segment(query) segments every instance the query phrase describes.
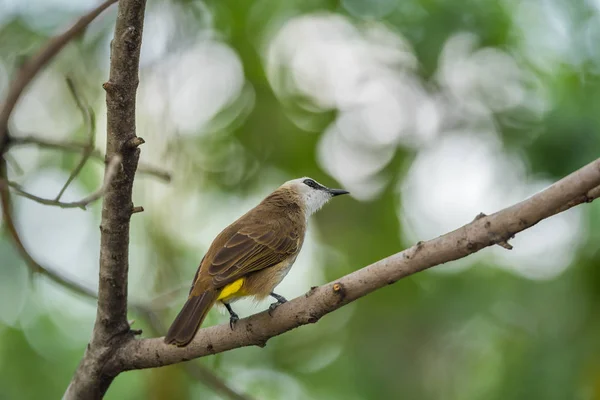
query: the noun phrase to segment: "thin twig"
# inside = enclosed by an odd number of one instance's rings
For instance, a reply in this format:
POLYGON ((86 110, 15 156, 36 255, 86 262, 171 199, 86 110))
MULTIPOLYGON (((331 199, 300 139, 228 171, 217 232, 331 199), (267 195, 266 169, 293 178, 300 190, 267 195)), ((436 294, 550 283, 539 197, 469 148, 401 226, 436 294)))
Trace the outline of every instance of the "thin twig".
MULTIPOLYGON (((29 145, 43 148, 74 152, 84 152, 87 144, 75 141, 58 141, 44 138, 39 136, 33 135, 13 136, 11 135, 9 146, 25 146, 29 145)), ((166 182, 171 182, 171 175, 170 173, 150 165, 141 163, 138 167, 137 172, 144 174, 153 176, 166 182)), ((104 161, 105 158, 98 149, 94 149, 90 154, 90 158, 100 161, 104 161)))
MULTIPOLYGON (((32 272, 44 275, 56 282, 67 287, 77 293, 87 296, 94 296, 94 291, 80 284, 76 280, 49 268, 41 266, 29 253, 24 246, 13 221, 10 194, 7 185, 0 185, 0 198, 2 206, 3 224, 11 237, 18 251, 32 272)), ((0 156, 0 176, 6 177, 6 164, 0 156)))
POLYGON ((66 190, 71 183, 79 174, 85 165, 94 150, 95 142, 95 118, 93 110, 88 106, 84 105, 80 95, 77 90, 73 82, 70 78, 66 78, 66 82, 69 88, 71 94, 76 104, 82 115, 85 127, 87 125, 87 134, 88 140, 87 144, 83 150, 82 158, 65 183, 59 192, 54 201, 59 201, 66 190))
POLYGON ((5 153, 5 159, 7 163, 14 171, 17 176, 23 175, 24 171, 23 170, 16 159, 11 155, 9 153, 5 153))
POLYGON ((10 116, 20 97, 24 90, 41 69, 70 41, 84 30, 95 18, 112 4, 117 2, 117 0, 107 0, 90 12, 79 19, 70 29, 63 33, 50 39, 42 49, 20 68, 16 77, 12 82, 0 111, 0 155, 4 154, 8 140, 8 123, 10 116))
MULTIPOLYGON (((80 152, 85 148, 86 144, 78 141, 62 141, 46 138, 32 134, 20 135, 16 136, 11 131, 9 147, 20 146, 25 146, 29 145, 41 148, 60 150, 72 152, 80 152)), ((99 150, 95 150, 94 156, 100 159, 103 159, 99 150)))
POLYGON ((12 182, 8 182, 8 185, 19 195, 42 204, 52 206, 57 206, 63 208, 80 208, 85 210, 86 206, 100 198, 105 192, 108 186, 118 171, 122 158, 118 153, 110 161, 106 168, 105 176, 102 185, 95 191, 86 197, 80 200, 72 202, 63 202, 51 199, 43 198, 24 191, 20 186, 12 182))

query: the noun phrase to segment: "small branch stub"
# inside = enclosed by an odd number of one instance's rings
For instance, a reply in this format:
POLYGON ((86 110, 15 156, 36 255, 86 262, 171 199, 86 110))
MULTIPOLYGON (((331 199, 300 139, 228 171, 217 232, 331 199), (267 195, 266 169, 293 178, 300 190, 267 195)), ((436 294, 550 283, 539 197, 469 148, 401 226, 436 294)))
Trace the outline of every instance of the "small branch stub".
POLYGON ((511 246, 507 241, 501 241, 497 243, 500 246, 508 250, 512 250, 513 248, 512 244, 511 246))
POLYGON ((485 213, 481 212, 474 218, 474 221, 476 221, 487 216, 485 213))
POLYGON ((343 302, 345 300, 346 296, 346 291, 344 286, 341 282, 337 282, 333 284, 332 288, 334 292, 338 296, 338 300, 339 302, 343 302))
POLYGON ((145 143, 145 140, 142 138, 137 136, 131 139, 126 142, 126 147, 130 149, 134 149, 145 143))
MULTIPOLYGON (((496 244, 503 248, 508 250, 512 250, 513 246, 512 245, 508 243, 508 239, 501 239, 496 242, 496 244)), ((473 222, 477 221, 488 216, 485 213, 481 212, 474 218, 473 222)), ((489 230, 491 226, 491 224, 489 221, 484 224, 485 229, 489 230)), ((515 236, 513 235, 508 238, 511 239, 515 236)))
POLYGON ((136 206, 132 208, 132 214, 139 213, 143 212, 144 210, 145 209, 141 206, 136 206))

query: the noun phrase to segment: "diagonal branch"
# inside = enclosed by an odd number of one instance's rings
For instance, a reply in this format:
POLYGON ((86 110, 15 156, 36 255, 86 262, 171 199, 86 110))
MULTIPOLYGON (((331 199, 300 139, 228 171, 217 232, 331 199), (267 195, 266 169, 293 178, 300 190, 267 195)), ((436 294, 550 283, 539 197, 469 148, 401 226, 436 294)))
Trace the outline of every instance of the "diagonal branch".
MULTIPOLYGON (((68 288, 77 293, 87 296, 96 297, 95 291, 83 285, 76 280, 61 273, 40 265, 29 253, 22 242, 13 220, 12 207, 10 194, 5 183, 0 186, 0 201, 2 206, 4 223, 7 231, 12 238, 21 256, 25 261, 32 272, 39 273, 68 288)), ((103 185, 96 192, 79 202, 82 205, 89 203, 102 195, 106 187, 114 177, 121 160, 121 156, 117 155, 112 159, 106 173, 103 185)), ((0 164, 0 176, 6 176, 6 163, 0 164)))
POLYGON ((62 34, 53 38, 34 56, 20 69, 17 76, 12 82, 0 111, 0 155, 4 154, 8 140, 8 122, 11 114, 25 88, 43 67, 70 41, 79 34, 101 13, 118 0, 107 0, 96 8, 82 17, 68 30, 62 34))
MULTIPOLYGON (((21 136, 11 136, 10 138, 9 147, 16 146, 34 145, 43 148, 51 149, 74 152, 80 152, 85 151, 86 143, 74 141, 59 141, 45 138, 33 135, 25 135, 21 136)), ((143 174, 150 175, 167 182, 171 182, 171 177, 170 173, 156 167, 141 163, 138 166, 137 172, 143 174)), ((99 150, 95 149, 91 152, 90 157, 96 160, 104 161, 106 159, 99 150)))
POLYGON ((84 105, 82 100, 73 82, 69 77, 66 81, 71 94, 76 104, 82 115, 84 123, 87 127, 88 131, 88 140, 83 150, 83 154, 80 161, 67 180, 54 200, 58 202, 70 184, 79 174, 87 162, 94 150, 96 129, 95 124, 95 117, 91 107, 84 105))
POLYGON ((237 322, 235 330, 231 330, 228 324, 201 329, 189 346, 181 348, 165 344, 162 338, 131 340, 127 342, 107 369, 115 373, 127 370, 160 367, 241 347, 255 345, 264 346, 269 339, 303 325, 316 322, 325 315, 359 298, 408 276, 432 267, 468 256, 486 247, 505 242, 516 234, 567 208, 592 200, 600 195, 600 158, 554 184, 546 189, 523 201, 489 216, 483 216, 456 230, 426 242, 420 242, 410 248, 354 272, 326 285, 314 289, 305 294, 282 305, 275 310, 272 318, 266 311, 237 322))
POLYGON ((29 193, 25 191, 18 185, 12 182, 8 182, 8 185, 19 195, 42 204, 52 206, 57 206, 63 208, 79 208, 84 209, 91 203, 99 199, 105 192, 118 171, 122 158, 119 154, 115 154, 108 164, 106 168, 104 180, 101 186, 95 191, 86 197, 77 201, 71 202, 62 202, 58 200, 46 199, 29 193))
MULTIPOLYGON (((12 213, 12 208, 10 194, 6 185, 0 185, 0 198, 2 209, 3 220, 5 227, 12 239, 20 255, 25 261, 32 272, 39 273, 48 277, 54 281, 62 285, 67 287, 77 293, 87 296, 95 296, 95 292, 91 289, 86 287, 75 280, 49 268, 41 266, 29 253, 23 244, 14 223, 12 213)), ((0 157, 0 175, 6 176, 6 165, 0 157)))

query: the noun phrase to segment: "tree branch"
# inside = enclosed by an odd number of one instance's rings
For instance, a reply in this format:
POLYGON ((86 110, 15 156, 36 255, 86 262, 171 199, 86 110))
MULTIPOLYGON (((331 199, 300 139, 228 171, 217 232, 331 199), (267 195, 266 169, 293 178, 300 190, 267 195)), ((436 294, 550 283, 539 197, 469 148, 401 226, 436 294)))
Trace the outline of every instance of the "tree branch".
POLYGON ((316 322, 325 315, 359 298, 408 276, 434 266, 465 257, 486 247, 505 242, 517 233, 533 226, 540 221, 568 208, 596 198, 600 193, 600 158, 554 184, 543 191, 517 204, 489 216, 483 216, 460 228, 430 241, 419 243, 403 251, 354 272, 326 285, 313 289, 305 294, 278 307, 271 318, 266 311, 238 321, 234 331, 226 324, 201 329, 192 342, 186 347, 181 348, 165 344, 162 338, 129 340, 106 368, 114 373, 129 370, 164 366, 241 347, 254 345, 263 346, 271 338, 303 325, 316 322))
MULTIPOLYGON (((53 38, 28 62, 21 68, 17 76, 12 82, 0 110, 0 179, 2 183, 0 187, 0 198, 2 206, 3 221, 19 252, 32 270, 42 273, 49 270, 45 269, 32 258, 24 247, 13 221, 11 209, 11 197, 8 189, 5 152, 9 143, 8 132, 8 121, 23 91, 40 70, 72 39, 76 36, 103 11, 117 0, 107 0, 89 13, 80 18, 69 30, 53 38)), ((66 277, 62 280, 67 287, 85 294, 87 290, 78 286, 79 285, 66 277)), ((49 274, 54 278, 60 276, 57 274, 49 274)))
POLYGON ((96 321, 94 337, 106 339, 114 334, 122 331, 127 325, 127 289, 129 226, 132 209, 132 195, 133 183, 140 152, 139 147, 129 147, 128 142, 136 137, 135 112, 136 95, 138 80, 139 57, 142 38, 145 4, 145 0, 122 0, 119 4, 114 38, 112 42, 110 77, 105 85, 107 102, 107 142, 106 153, 109 157, 121 153, 123 157, 123 169, 109 187, 104 198, 101 227, 101 247, 98 316, 96 321))
POLYGON ((88 106, 83 104, 83 102, 74 84, 70 78, 66 79, 71 94, 76 104, 82 115, 84 123, 87 126, 88 140, 83 151, 82 158, 65 183, 54 200, 58 202, 70 184, 79 174, 85 165, 94 150, 96 129, 95 124, 95 116, 92 109, 88 106))
POLYGON ((86 197, 80 200, 72 202, 62 202, 54 199, 47 199, 34 195, 22 190, 20 186, 12 182, 7 183, 16 193, 24 197, 44 205, 57 206, 63 208, 81 208, 85 210, 86 206, 100 198, 105 192, 118 171, 122 158, 119 154, 115 154, 113 158, 110 161, 106 168, 103 184, 95 191, 86 197))
POLYGON ((143 142, 136 139, 135 113, 136 93, 139 80, 139 59, 142 37, 146 0, 119 0, 114 37, 111 43, 111 60, 109 80, 103 86, 106 91, 107 113, 107 138, 106 151, 107 157, 113 157, 117 154, 121 154, 123 167, 109 185, 104 196, 101 225, 100 268, 97 315, 91 339, 85 354, 74 375, 65 395, 66 399, 97 399, 102 397, 112 382, 116 374, 107 373, 104 367, 125 342, 133 338, 127 319, 127 300, 129 229, 133 206, 132 201, 132 188, 140 152, 138 146, 143 142))
MULTIPOLYGON (((41 265, 32 257, 24 246, 21 240, 12 218, 10 194, 5 184, 0 187, 0 197, 3 213, 3 221, 6 229, 12 238, 19 253, 26 263, 30 270, 34 273, 38 273, 46 276, 60 284, 67 287, 77 293, 87 296, 96 296, 93 290, 82 285, 74 279, 73 279, 41 265)), ((5 171, 6 165, 0 157, 1 168, 2 170, 1 175, 5 177, 5 171)))
POLYGON ((48 41, 46 45, 19 70, 17 77, 13 80, 3 104, 0 114, 0 155, 4 154, 8 140, 8 123, 10 116, 20 97, 23 91, 31 81, 44 66, 71 40, 79 34, 101 13, 118 0, 107 0, 96 8, 82 17, 68 30, 62 34, 55 37, 48 41))
MULTIPOLYGON (((22 258, 24 259, 32 272, 44 275, 56 282, 67 287, 77 293, 87 296, 96 297, 95 291, 81 284, 74 279, 39 264, 29 253, 23 244, 14 223, 11 210, 12 208, 10 195, 5 181, 0 187, 0 197, 3 213, 4 224, 22 258)), ((106 187, 115 175, 121 160, 121 156, 117 155, 111 160, 105 176, 103 184, 95 193, 78 202, 65 204, 86 205, 102 195, 106 187)), ((6 177, 6 164, 0 156, 0 176, 6 177)))
MULTIPOLYGON (((84 152, 86 148, 87 144, 82 142, 72 141, 58 141, 41 137, 34 135, 11 136, 10 137, 9 147, 16 146, 22 146, 31 145, 43 148, 74 152, 84 152)), ((170 173, 153 166, 141 163, 138 166, 137 173, 153 176, 166 182, 171 182, 171 177, 170 173)), ((104 161, 105 157, 99 150, 95 149, 90 153, 90 158, 97 160, 104 161)))

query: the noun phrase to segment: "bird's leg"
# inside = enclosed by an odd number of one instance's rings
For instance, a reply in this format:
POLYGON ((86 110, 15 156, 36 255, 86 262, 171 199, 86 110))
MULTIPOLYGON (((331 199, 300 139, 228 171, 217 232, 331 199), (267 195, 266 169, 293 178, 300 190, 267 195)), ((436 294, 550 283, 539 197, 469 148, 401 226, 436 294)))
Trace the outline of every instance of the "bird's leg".
POLYGON ((235 325, 239 319, 239 317, 233 310, 230 304, 226 303, 223 303, 225 306, 230 315, 230 327, 233 331, 235 325))
POLYGON ((277 302, 273 303, 269 306, 269 314, 272 315, 271 313, 280 305, 288 301, 282 296, 272 292, 270 295, 271 296, 277 300, 277 302))

